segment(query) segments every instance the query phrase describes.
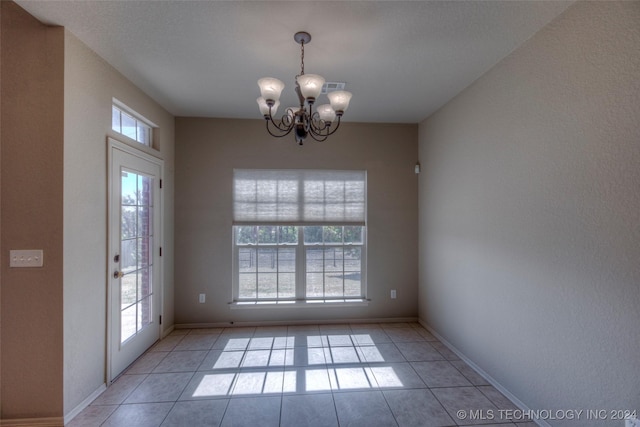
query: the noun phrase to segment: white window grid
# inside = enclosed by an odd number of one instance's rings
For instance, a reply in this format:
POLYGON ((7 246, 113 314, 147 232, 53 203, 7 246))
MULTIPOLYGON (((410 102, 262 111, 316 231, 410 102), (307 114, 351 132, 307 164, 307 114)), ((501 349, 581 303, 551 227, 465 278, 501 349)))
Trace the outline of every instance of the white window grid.
MULTIPOLYGON (((362 226, 361 242, 324 242, 304 243, 304 226, 299 225, 297 243, 287 243, 267 244, 263 243, 245 244, 238 243, 237 236, 239 226, 233 226, 233 298, 235 302, 274 302, 291 301, 328 302, 366 299, 366 226, 362 226), (295 249, 295 295, 284 297, 274 296, 260 298, 258 292, 259 286, 258 277, 260 273, 256 265, 256 297, 240 297, 240 274, 241 264, 248 261, 240 257, 240 250, 248 248, 255 249, 256 255, 262 250, 272 251, 276 257, 273 261, 275 272, 263 272, 261 273, 274 274, 279 279, 279 257, 282 249, 295 249), (327 254, 331 253, 335 256, 335 251, 340 251, 343 256, 329 260, 342 261, 342 270, 331 270, 335 273, 342 273, 342 295, 327 295, 327 285, 323 282, 323 295, 307 295, 308 273, 315 273, 321 275, 325 281, 327 254), (307 253, 314 250, 322 252, 323 256, 322 263, 323 267, 322 271, 307 271, 307 253), (359 273, 360 285, 360 292, 357 294, 345 292, 345 275, 359 273), (359 251, 359 270, 351 269, 345 269, 345 253, 354 250, 359 251)), ((334 226, 338 224, 323 224, 318 226, 334 226)), ((267 224, 255 224, 256 228, 267 224)))
POLYGON ((112 106, 112 130, 145 146, 151 147, 152 141, 153 127, 139 116, 131 110, 120 106, 115 103, 112 106))

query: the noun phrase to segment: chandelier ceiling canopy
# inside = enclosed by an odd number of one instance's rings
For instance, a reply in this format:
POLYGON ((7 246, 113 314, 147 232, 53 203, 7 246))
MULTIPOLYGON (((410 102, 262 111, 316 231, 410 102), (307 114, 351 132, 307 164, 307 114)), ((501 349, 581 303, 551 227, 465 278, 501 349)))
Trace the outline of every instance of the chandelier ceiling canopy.
POLYGON ((301 67, 300 74, 296 76, 296 85, 295 89, 299 100, 299 106, 287 107, 279 120, 274 119, 280 104, 280 96, 285 84, 278 79, 270 77, 262 78, 257 82, 262 95, 256 100, 266 122, 267 131, 274 137, 283 137, 294 132, 296 142, 301 146, 308 136, 317 141, 324 141, 338 129, 342 115, 347 110, 352 94, 346 91, 340 90, 328 92, 329 104, 324 104, 313 107, 321 93, 326 80, 317 74, 305 74, 304 65, 304 46, 311 41, 311 35, 306 32, 299 32, 294 35, 294 40, 301 45, 301 67))

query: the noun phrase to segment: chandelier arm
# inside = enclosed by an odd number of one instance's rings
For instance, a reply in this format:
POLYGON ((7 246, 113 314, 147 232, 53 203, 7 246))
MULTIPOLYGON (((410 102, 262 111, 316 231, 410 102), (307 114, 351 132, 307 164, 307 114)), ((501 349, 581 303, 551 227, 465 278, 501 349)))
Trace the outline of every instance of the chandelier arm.
POLYGON ((329 130, 331 125, 327 125, 327 122, 321 119, 319 114, 317 111, 311 115, 309 119, 309 131, 322 136, 324 132, 329 130))
POLYGON ((282 132, 290 132, 293 125, 293 120, 290 119, 287 114, 283 115, 282 119, 280 119, 280 125, 276 122, 271 114, 271 107, 268 116, 264 116, 268 124, 269 122, 277 129, 282 132))
POLYGON ((326 140, 326 139, 337 131, 340 125, 341 121, 341 117, 338 117, 338 120, 335 128, 331 129, 331 125, 325 127, 323 130, 325 129, 328 131, 325 133, 320 133, 318 132, 314 129, 311 131, 309 133, 314 140, 319 141, 321 142, 326 140))
POLYGON ((327 133, 327 136, 329 136, 335 133, 338 129, 340 125, 341 121, 341 116, 338 116, 337 119, 337 123, 335 127, 327 133))
POLYGON ((294 126, 290 126, 288 129, 284 129, 280 128, 272 119, 270 120, 265 120, 266 124, 266 128, 268 132, 271 136, 279 138, 287 136, 293 130, 294 126), (280 134, 273 133, 270 128, 270 123, 272 123, 280 133, 280 134))
POLYGON ((314 132, 309 132, 308 135, 310 135, 315 141, 322 142, 326 140, 330 134, 326 134, 322 135, 323 134, 317 134, 314 132))
POLYGON ((292 126, 283 126, 282 123, 278 124, 273 118, 269 117, 266 121, 268 126, 269 124, 274 128, 281 132, 289 132, 292 126))
POLYGON ((314 140, 321 142, 326 140, 330 134, 329 132, 331 125, 318 118, 318 114, 315 113, 316 116, 314 121, 311 123, 309 133, 314 140), (319 123, 320 125, 314 124, 319 123))

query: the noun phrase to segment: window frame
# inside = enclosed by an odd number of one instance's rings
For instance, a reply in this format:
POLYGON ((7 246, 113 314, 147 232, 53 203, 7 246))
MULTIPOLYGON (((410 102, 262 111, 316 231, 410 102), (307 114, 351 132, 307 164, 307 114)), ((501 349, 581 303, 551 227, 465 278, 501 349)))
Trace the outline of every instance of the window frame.
POLYGON ((233 168, 232 261, 232 305, 255 305, 323 303, 361 304, 367 301, 367 262, 367 170, 291 169, 237 169, 233 168), (264 274, 274 274, 273 269, 256 264, 255 271, 255 293, 253 297, 240 298, 241 286, 243 293, 254 284, 243 281, 241 276, 240 251, 241 247, 255 247, 256 263, 261 254, 256 249, 265 248, 295 247, 295 297, 278 298, 278 284, 280 277, 276 276, 274 293, 272 277, 264 276, 262 282, 272 298, 259 298, 259 271, 262 267, 264 274), (295 245, 267 245, 258 243, 261 235, 256 228, 252 244, 238 244, 238 227, 260 227, 271 227, 276 226, 298 227, 298 239, 295 245), (322 296, 307 294, 307 250, 314 247, 323 248, 322 263, 322 296), (360 284, 358 296, 345 296, 347 277, 345 273, 345 253, 353 246, 360 246, 360 284), (342 292, 340 296, 326 296, 329 282, 337 292, 339 287, 334 278, 330 277, 331 270, 325 262, 325 251, 331 248, 342 248, 342 292), (325 242, 325 228, 323 228, 322 243, 304 244, 304 227, 319 227, 343 227, 341 242, 325 242), (361 227, 361 243, 345 243, 344 227, 361 227))
MULTIPOLYGON (((249 227, 272 226, 276 225, 271 223, 258 223, 256 224, 244 224, 232 226, 233 241, 232 245, 233 251, 232 261, 233 269, 232 304, 265 305, 281 304, 285 305, 302 302, 314 304, 323 303, 338 303, 361 302, 367 300, 367 229, 366 225, 340 224, 307 224, 303 225, 293 224, 277 224, 277 226, 298 226, 298 238, 297 243, 275 244, 238 244, 237 235, 239 227, 251 226, 249 227), (240 298, 240 252, 242 248, 295 248, 295 296, 291 298, 282 298, 262 299, 258 298, 257 293, 255 298, 240 298), (360 258, 360 296, 344 296, 344 283, 343 284, 343 296, 333 296, 311 297, 307 296, 307 249, 312 248, 343 248, 350 248, 359 247, 361 251, 360 258), (362 228, 362 243, 344 243, 344 234, 341 242, 304 243, 304 227, 311 226, 340 226, 344 227, 355 226, 362 228)), ((345 273, 343 257, 342 273, 345 273)), ((323 276, 327 273, 323 265, 323 276)), ((256 275, 259 274, 256 266, 256 275)))
POLYGON ((120 101, 113 97, 112 102, 112 116, 110 129, 120 137, 120 138, 139 146, 147 147, 156 151, 155 145, 156 131, 158 126, 120 101), (122 119, 123 114, 127 116, 135 122, 136 136, 137 137, 133 138, 123 132, 122 119), (139 126, 140 125, 144 126, 148 132, 148 136, 145 141, 138 139, 137 134, 139 126), (114 129, 113 120, 114 109, 118 110, 120 114, 120 124, 119 129, 114 129))

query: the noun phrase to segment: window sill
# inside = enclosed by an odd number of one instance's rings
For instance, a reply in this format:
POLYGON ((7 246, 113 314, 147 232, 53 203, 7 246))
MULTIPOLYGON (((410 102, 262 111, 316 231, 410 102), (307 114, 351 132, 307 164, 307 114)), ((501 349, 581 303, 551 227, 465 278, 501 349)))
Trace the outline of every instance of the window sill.
POLYGON ((370 299, 327 299, 325 300, 288 301, 259 301, 233 302, 229 303, 229 309, 254 309, 277 308, 299 308, 304 307, 308 308, 313 307, 320 307, 324 308, 329 307, 341 307, 364 306, 368 306, 370 299))

